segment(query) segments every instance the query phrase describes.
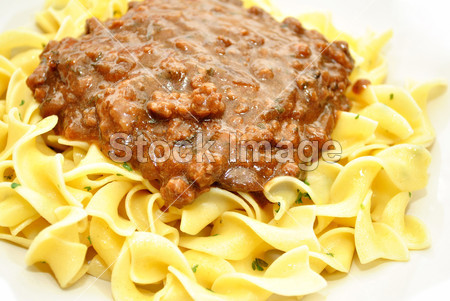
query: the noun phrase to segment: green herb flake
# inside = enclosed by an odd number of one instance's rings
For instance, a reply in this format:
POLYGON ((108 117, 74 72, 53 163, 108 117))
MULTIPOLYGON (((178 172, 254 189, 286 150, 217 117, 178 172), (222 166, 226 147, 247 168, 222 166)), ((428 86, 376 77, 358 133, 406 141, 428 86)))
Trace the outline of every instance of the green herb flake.
POLYGON ((310 186, 310 183, 306 180, 308 179, 303 180, 303 182, 308 186, 310 186))
POLYGON ((362 202, 360 205, 360 208, 364 210, 365 208, 365 207, 362 202))
POLYGON ((89 235, 87 238, 90 244, 91 245, 92 245, 91 238, 89 235))
POLYGON ((411 198, 412 197, 412 193, 410 191, 409 193, 409 197, 411 198))
POLYGON ((200 265, 196 264, 193 266, 191 267, 193 268, 191 268, 194 273, 198 272, 197 271, 198 266, 200 265))
POLYGON ((303 194, 300 190, 297 197, 297 198, 295 202, 297 204, 302 204, 303 202, 302 200, 303 194))
POLYGON ((124 176, 122 174, 118 173, 117 172, 116 176, 124 176))
POLYGON ((21 184, 15 183, 11 183, 11 188, 14 189, 20 186, 21 186, 21 184))
POLYGON ((21 102, 19 106, 23 106, 25 104, 25 100, 21 100, 21 102))
POLYGON ((328 253, 324 253, 327 255, 331 257, 334 257, 334 254, 330 252, 328 253))
POLYGON ((43 43, 41 44, 42 48, 44 48, 48 45, 45 43, 43 43))
POLYGON ((392 92, 390 95, 390 100, 393 100, 394 98, 394 94, 392 92))
POLYGON ((46 261, 39 261, 41 262, 39 263, 46 264, 46 261))
POLYGON ((298 194, 297 198, 295 202, 297 204, 302 204, 303 202, 302 198, 307 198, 311 199, 310 195, 307 193, 302 193, 302 192, 298 190, 298 194))
POLYGON ((276 213, 278 213, 281 207, 281 205, 279 201, 278 203, 278 207, 279 205, 278 209, 275 210, 276 213))
POLYGON ((85 190, 89 192, 93 189, 92 188, 91 186, 87 186, 83 188, 85 189, 85 190))
POLYGON ((357 114, 355 117, 355 119, 359 119, 360 115, 361 114, 357 114))
POLYGON ((268 263, 263 260, 259 258, 255 258, 255 259, 252 263, 252 268, 253 270, 264 271, 264 267, 265 269, 268 265, 268 263))
POLYGON ((220 235, 218 234, 220 233, 215 233, 217 234, 211 235, 212 237, 220 235))
POLYGON ((126 170, 131 172, 133 170, 128 163, 126 163, 126 162, 122 164, 123 168, 127 169, 126 170))

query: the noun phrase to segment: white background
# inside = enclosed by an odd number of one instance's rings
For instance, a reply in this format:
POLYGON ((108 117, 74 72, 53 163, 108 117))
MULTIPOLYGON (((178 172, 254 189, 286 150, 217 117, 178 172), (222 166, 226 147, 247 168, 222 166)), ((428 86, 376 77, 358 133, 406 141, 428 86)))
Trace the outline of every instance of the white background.
MULTIPOLYGON (((430 180, 427 190, 413 194, 413 201, 409 208, 409 213, 421 217, 430 228, 433 245, 429 250, 412 252, 410 262, 405 263, 389 262, 379 262, 363 266, 356 262, 348 276, 330 280, 327 288, 319 294, 303 299, 308 301, 313 300, 356 300, 448 300, 448 289, 450 285, 450 236, 447 232, 450 228, 450 97, 447 93, 429 104, 429 112, 438 134, 437 140, 432 149, 433 161, 430 170, 430 180)), ((381 31, 392 28, 395 35, 386 50, 389 67, 388 83, 403 85, 407 79, 424 80, 439 78, 450 80, 450 2, 442 0, 293 0, 278 0, 283 9, 292 15, 312 11, 331 12, 338 28, 356 34, 362 34, 368 29, 381 31)), ((0 300, 111 300, 109 283, 99 280, 93 286, 93 278, 87 277, 72 288, 62 291, 52 277, 33 268, 26 268, 24 262, 25 250, 0 241, 0 300)), ((17 27, 33 25, 33 14, 41 8, 45 0, 16 0, 12 1, 0 0, 0 31, 17 27)))

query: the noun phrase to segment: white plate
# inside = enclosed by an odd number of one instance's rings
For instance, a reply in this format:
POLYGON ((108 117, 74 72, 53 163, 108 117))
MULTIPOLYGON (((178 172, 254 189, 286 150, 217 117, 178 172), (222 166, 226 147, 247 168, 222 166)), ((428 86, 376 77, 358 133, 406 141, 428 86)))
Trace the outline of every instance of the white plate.
MULTIPOLYGON (((432 149, 433 158, 428 189, 413 194, 414 201, 409 208, 409 213, 419 216, 426 222, 431 232, 433 244, 429 250, 411 252, 411 259, 408 263, 386 262, 366 265, 354 264, 348 276, 330 280, 328 287, 321 292, 303 300, 350 300, 445 300, 448 296, 447 289, 450 285, 450 236, 445 232, 450 230, 450 155, 446 153, 450 148, 450 110, 449 93, 429 103, 429 113, 438 134, 437 140, 432 149)), ((448 32, 450 25, 450 2, 439 0, 420 1, 416 0, 324 0, 318 1, 308 0, 278 0, 284 10, 292 14, 313 11, 331 12, 338 28, 356 34, 363 34, 367 28, 377 31, 382 31, 390 28, 394 29, 394 37, 386 50, 389 67, 388 83, 403 85, 407 79, 424 80, 438 78, 450 79, 450 38, 448 32)), ((52 277, 33 268, 26 268, 24 262, 25 250, 0 241, 0 300, 111 300, 109 283, 99 280, 94 283, 92 277, 86 277, 73 287, 62 291, 52 277)), ((42 7, 44 0, 0 0, 0 31, 21 26, 32 26, 34 13, 42 7)))

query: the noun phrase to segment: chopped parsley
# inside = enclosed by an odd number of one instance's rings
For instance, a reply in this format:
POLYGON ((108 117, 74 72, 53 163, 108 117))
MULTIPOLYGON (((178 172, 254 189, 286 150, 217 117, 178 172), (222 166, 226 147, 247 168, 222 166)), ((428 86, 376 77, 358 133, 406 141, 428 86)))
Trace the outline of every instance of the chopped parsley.
POLYGON ((295 202, 296 204, 300 204, 303 203, 302 200, 303 193, 299 191, 298 191, 299 193, 295 202))
POLYGON ((297 198, 295 202, 297 204, 301 204, 303 203, 302 199, 304 198, 308 198, 311 199, 311 198, 308 193, 304 193, 297 189, 298 194, 297 198))
POLYGON ((215 234, 210 236, 214 236, 212 237, 217 236, 220 234, 218 233, 215 234))
POLYGON ((331 257, 334 257, 334 254, 330 252, 328 253, 324 253, 327 255, 331 257))
POLYGON ((364 209, 365 208, 362 202, 360 205, 361 210, 362 209, 364 209))
POLYGON ((89 192, 90 190, 91 192, 92 188, 91 186, 88 186, 84 187, 85 190, 89 192))
POLYGON ((310 186, 310 184, 307 180, 306 178, 305 180, 302 181, 307 185, 310 186))
POLYGON ((193 268, 191 268, 194 273, 198 272, 197 271, 198 266, 200 265, 196 264, 193 266, 191 267, 193 268))
POLYGON ((92 245, 91 238, 89 235, 87 238, 90 244, 92 245))
POLYGON ((361 114, 357 114, 355 117, 355 119, 359 119, 360 115, 361 114))
POLYGON ((46 261, 39 261, 41 262, 39 263, 46 264, 46 261))
POLYGON ((126 170, 131 172, 133 170, 128 163, 126 163, 126 162, 122 164, 123 168, 127 169, 126 170))
POLYGON ((42 48, 45 48, 47 44, 45 43, 43 43, 41 44, 42 48))
POLYGON ((255 258, 255 259, 252 263, 252 268, 253 270, 264 271, 264 268, 268 266, 268 263, 263 260, 259 258, 255 258))
POLYGON ((116 176, 124 176, 122 174, 118 173, 117 172, 116 176))
POLYGON ((11 188, 14 189, 20 186, 21 186, 21 184, 15 183, 11 183, 11 188))
POLYGON ((411 198, 412 197, 412 193, 410 191, 409 193, 409 197, 411 198))
POLYGON ((278 207, 279 205, 278 209, 275 210, 276 213, 278 213, 281 207, 281 205, 279 201, 278 203, 278 207))
POLYGON ((19 106, 23 106, 25 104, 25 100, 21 100, 21 102, 19 106))
POLYGON ((392 92, 390 95, 390 100, 393 100, 394 98, 394 94, 392 92))

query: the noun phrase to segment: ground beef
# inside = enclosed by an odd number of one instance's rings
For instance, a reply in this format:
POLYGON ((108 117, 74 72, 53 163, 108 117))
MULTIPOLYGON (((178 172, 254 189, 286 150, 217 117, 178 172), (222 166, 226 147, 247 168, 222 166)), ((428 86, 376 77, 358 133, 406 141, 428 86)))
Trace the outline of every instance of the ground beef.
MULTIPOLYGON (((328 42, 319 32, 305 29, 297 19, 289 18, 279 23, 261 8, 244 9, 238 1, 214 0, 148 0, 143 2, 130 3, 130 10, 120 19, 111 19, 103 23, 94 18, 87 21, 86 33, 78 39, 70 38, 49 42, 41 56, 41 63, 27 82, 40 106, 42 116, 58 115, 59 119, 56 132, 67 138, 97 143, 105 154, 122 153, 111 146, 110 139, 114 133, 123 133, 127 138, 119 141, 132 149, 131 165, 142 172, 144 177, 158 184, 168 205, 174 204, 180 206, 190 203, 198 194, 214 185, 234 191, 261 191, 265 182, 278 175, 299 176, 298 158, 292 163, 266 162, 267 155, 262 151, 258 160, 245 159, 236 161, 232 157, 238 153, 229 146, 241 141, 268 142, 275 154, 277 142, 290 141, 296 147, 305 139, 323 144, 329 137, 335 123, 337 110, 349 110, 349 103, 344 94, 349 84, 348 76, 354 66, 346 42, 328 42), (135 143, 138 137, 143 137, 146 142, 162 141, 184 154, 191 154, 195 158, 189 162, 181 162, 171 153, 164 162, 140 161, 135 143), (187 145, 195 140, 199 132, 212 141, 211 154, 201 162, 196 161, 198 149, 187 145)), ((156 158, 164 154, 160 147, 155 149, 156 158)))

